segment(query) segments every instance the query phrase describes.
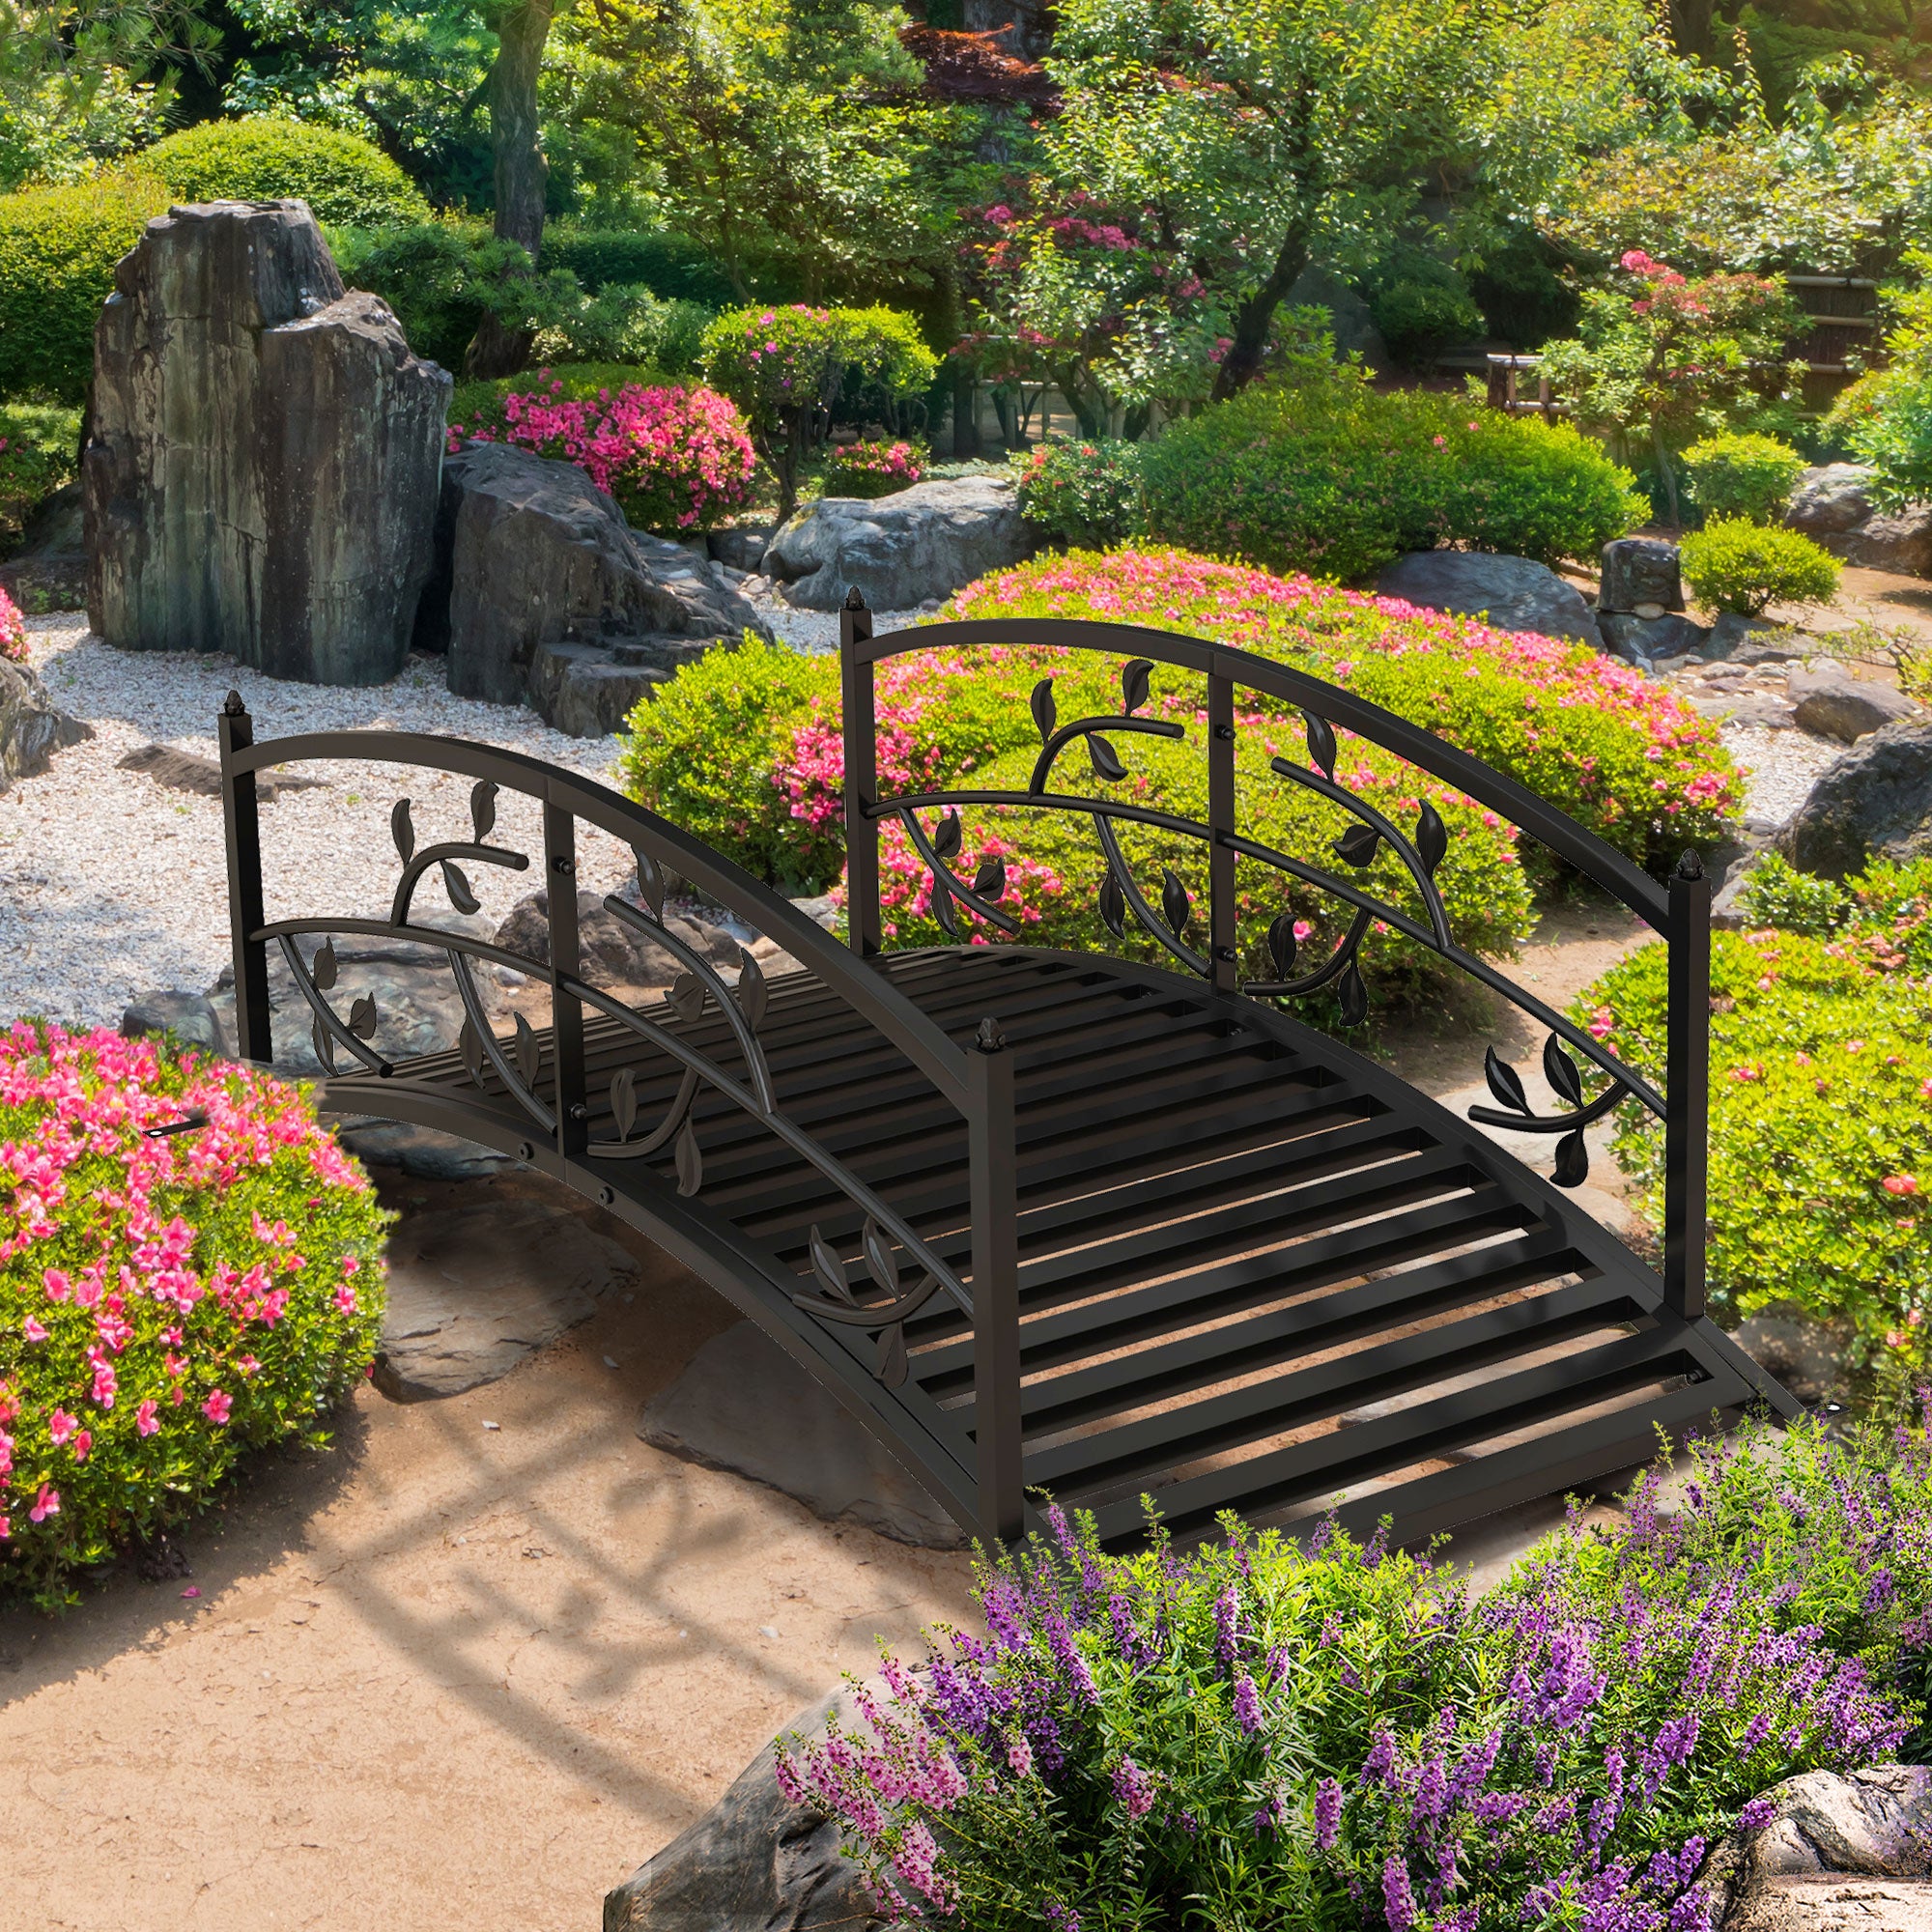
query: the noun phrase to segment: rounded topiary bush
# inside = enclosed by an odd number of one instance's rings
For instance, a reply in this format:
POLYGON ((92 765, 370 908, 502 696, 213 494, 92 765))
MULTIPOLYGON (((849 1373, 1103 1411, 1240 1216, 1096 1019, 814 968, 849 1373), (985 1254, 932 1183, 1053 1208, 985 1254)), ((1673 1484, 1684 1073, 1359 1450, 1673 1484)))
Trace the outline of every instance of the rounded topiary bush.
POLYGON ((0 197, 0 398, 36 397, 71 405, 83 402, 92 374, 95 325, 101 304, 112 290, 115 264, 139 239, 147 219, 168 207, 169 188, 151 174, 110 174, 73 185, 34 188, 0 197))
POLYGON ((301 1092, 258 1070, 170 1051, 156 1041, 20 1021, 0 1041, 0 1582, 51 1606, 66 1599, 70 1576, 202 1502, 244 1449, 314 1429, 366 1371, 378 1342, 384 1298, 381 1254, 385 1218, 363 1176, 321 1127, 301 1092), (176 1134, 148 1134, 185 1120, 206 1122, 176 1134))
POLYGON ((1376 390, 1353 369, 1338 368, 1290 383, 1253 387, 1171 427, 1145 451, 1146 527, 1154 537, 1210 554, 1237 555, 1271 569, 1350 583, 1371 578, 1402 552, 1456 542, 1548 562, 1589 557, 1648 516, 1631 476, 1575 429, 1488 411, 1458 398, 1376 390))
POLYGON ((1737 516, 1711 519, 1702 529, 1686 534, 1681 547, 1682 574, 1700 603, 1719 611, 1753 617, 1775 603, 1816 603, 1829 601, 1837 591, 1841 567, 1837 559, 1802 532, 1763 526, 1737 516))
POLYGON ((1706 517, 1740 517, 1754 523, 1773 524, 1782 517, 1792 492, 1807 466, 1804 457, 1788 443, 1765 435, 1732 432, 1704 439, 1687 449, 1682 458, 1695 503, 1706 517))
POLYGON ((368 227, 428 221, 431 207, 396 163, 368 141, 340 129, 273 117, 257 117, 234 121, 206 122, 168 136, 141 155, 140 167, 162 181, 177 201, 301 199, 320 221, 368 227))
POLYGON ((1131 540, 1144 527, 1143 464, 1146 445, 1122 440, 1098 438, 1074 440, 1050 438, 1009 458, 1022 517, 1045 536, 1069 547, 1104 549, 1131 540))

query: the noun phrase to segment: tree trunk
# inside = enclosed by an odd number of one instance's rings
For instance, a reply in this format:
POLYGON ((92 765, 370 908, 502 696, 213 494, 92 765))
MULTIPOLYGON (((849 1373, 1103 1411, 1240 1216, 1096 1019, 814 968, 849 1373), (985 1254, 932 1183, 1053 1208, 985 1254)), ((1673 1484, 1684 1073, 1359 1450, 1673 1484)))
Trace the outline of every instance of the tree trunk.
MULTIPOLYGON (((543 52, 556 0, 520 0, 504 15, 498 33, 499 44, 489 84, 496 200, 495 236, 521 244, 534 269, 541 249, 548 168, 541 150, 537 89, 543 52)), ((465 356, 466 377, 490 378, 517 373, 526 365, 533 346, 530 331, 509 327, 486 312, 465 356)))
POLYGON ((1234 334, 1215 380, 1212 398, 1220 401, 1237 392, 1258 375, 1265 351, 1273 315, 1308 264, 1307 232, 1299 224, 1291 231, 1266 280, 1237 310, 1234 334))

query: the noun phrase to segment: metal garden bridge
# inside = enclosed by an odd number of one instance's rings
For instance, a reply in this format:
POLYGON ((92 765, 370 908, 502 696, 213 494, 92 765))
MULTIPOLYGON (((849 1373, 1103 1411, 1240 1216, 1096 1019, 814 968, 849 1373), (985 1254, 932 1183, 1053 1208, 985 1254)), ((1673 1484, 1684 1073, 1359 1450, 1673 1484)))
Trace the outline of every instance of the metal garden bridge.
POLYGON ((706 1280, 844 1402, 968 1530, 1004 1543, 1033 1525, 1038 1492, 1094 1512, 1112 1545, 1140 1534, 1147 1492, 1179 1538, 1209 1534, 1220 1511, 1293 1529, 1326 1513, 1409 1540, 1626 1468, 1718 1413, 1797 1405, 1706 1318, 1703 1282, 1709 886, 1690 857, 1662 887, 1561 813, 1450 745, 1342 690, 1239 650, 1126 625, 1007 620, 938 624, 877 637, 855 592, 841 635, 849 947, 681 828, 597 783, 526 756, 459 740, 372 730, 256 741, 238 697, 220 719, 241 1052, 270 1059, 268 949, 278 948, 311 1011, 328 1107, 442 1128, 517 1156, 613 1209, 706 1280), (1663 1092, 1454 939, 1435 879, 1449 835, 1430 806, 1403 827, 1335 780, 1337 728, 1378 744, 1494 810, 1628 906, 1670 946, 1667 1076, 1663 1092), (1366 1008, 1357 951, 1378 920, 1510 999, 1543 1026, 1554 1111, 1540 1115, 1492 1052, 1489 1122, 1559 1136, 1557 1179, 1584 1179, 1583 1128, 1629 1100, 1663 1119, 1668 1155, 1661 1274, 1549 1183, 1404 1081, 1283 1009, 1321 988, 1353 1019, 1366 1008), (1048 678, 1033 694, 1041 747, 1027 788, 880 796, 874 667, 903 652, 950 653, 991 644, 1100 654, 1121 664, 1118 709, 1061 721, 1048 678), (472 838, 418 848, 405 800, 393 817, 401 872, 387 919, 266 919, 255 774, 293 760, 385 761, 472 778, 472 838), (959 809, 983 806, 1084 818, 1106 860, 1101 917, 1158 942, 1162 965, 1005 943, 882 949, 880 828, 895 820, 923 864, 941 926, 1014 934, 1000 858, 967 870, 959 809), (392 1065, 374 1049, 375 1013, 331 1004, 335 933, 406 939, 443 952, 469 1018, 450 1049, 392 1065), (532 856, 492 839, 499 789, 541 806, 549 965, 412 918, 418 891, 440 871, 460 910, 469 895, 463 866, 530 867, 532 856), (635 852, 639 895, 603 903, 682 969, 663 1000, 634 1007, 582 977, 575 877, 580 825, 602 829, 635 852), (1325 800, 1343 825, 1331 868, 1244 834, 1236 775, 1244 693, 1305 726, 1306 759, 1271 758, 1265 773, 1325 800), (1245 859, 1333 895, 1350 918, 1322 958, 1297 961, 1292 915, 1267 930, 1268 979, 1242 980, 1236 868, 1245 859), (1207 775, 1205 821, 1139 804, 1120 744, 1189 733, 1149 704, 1153 677, 1181 673, 1207 775), (660 918, 672 878, 694 885, 792 957, 796 971, 722 973, 660 918), (475 976, 492 962, 548 979, 550 1025, 496 1037, 475 976), (1145 891, 1122 832, 1139 825, 1206 848, 1205 908, 1171 870, 1145 891), (1366 869, 1385 847, 1412 882, 1399 906, 1372 891, 1366 869), (1056 769, 1082 753, 1095 781, 1075 791, 1056 769), (1591 1099, 1578 1060, 1608 1078, 1591 1099))

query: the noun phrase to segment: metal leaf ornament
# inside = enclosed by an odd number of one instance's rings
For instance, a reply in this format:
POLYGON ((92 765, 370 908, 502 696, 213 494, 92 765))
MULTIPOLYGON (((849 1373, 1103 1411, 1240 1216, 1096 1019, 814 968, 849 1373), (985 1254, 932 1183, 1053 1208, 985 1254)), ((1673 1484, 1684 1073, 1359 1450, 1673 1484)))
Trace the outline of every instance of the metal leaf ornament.
POLYGON ((635 1125, 638 1115, 638 1102, 634 1073, 630 1067, 622 1067, 612 1076, 610 1087, 610 1107, 620 1140, 628 1139, 635 1125))
POLYGON ((1100 888, 1098 897, 1098 910, 1103 923, 1116 939, 1123 939, 1126 908, 1124 895, 1119 878, 1110 867, 1100 888))
POLYGON ((1031 694, 1030 709, 1043 742, 1052 736, 1057 721, 1057 706, 1053 693, 1053 679, 1048 677, 1038 681, 1031 694))
POLYGON ((933 836, 933 849, 941 860, 950 860, 961 849, 963 838, 963 827, 957 811, 947 813, 941 817, 933 836))
POLYGON ((738 1006, 749 1027, 754 1032, 758 1027, 767 1009, 768 983, 758 963, 749 952, 741 949, 740 961, 740 975, 736 992, 738 1006))
POLYGON ((880 1359, 875 1372, 876 1378, 886 1387, 895 1389, 903 1386, 910 1376, 903 1322, 895 1322, 882 1332, 880 1339, 880 1359))
POLYGON ((463 870, 451 861, 443 860, 440 867, 446 892, 452 906, 458 913, 467 916, 476 914, 480 909, 480 903, 463 870))
POLYGON ((696 1195, 702 1183, 702 1159, 693 1124, 688 1119, 676 1138, 674 1158, 679 1196, 690 1197, 696 1195))
POLYGON ((1548 1037, 1543 1052, 1543 1066, 1546 1078, 1553 1092, 1573 1107, 1581 1107, 1584 1098, 1580 1071, 1576 1062, 1560 1043, 1557 1036, 1552 1033, 1548 1037))
POLYGON ((318 1015, 312 1029, 312 1042, 318 1061, 327 1074, 333 1075, 337 1072, 334 1039, 318 1015))
POLYGON ((335 987, 338 975, 338 962, 331 939, 326 939, 313 957, 311 964, 311 976, 317 988, 326 991, 335 987))
POLYGON ((814 1272, 820 1284, 832 1297, 848 1306, 857 1306, 857 1301, 849 1283, 843 1264, 823 1236, 817 1225, 813 1224, 810 1230, 809 1244, 814 1272))
POLYGON ((353 1003, 348 1023, 348 1030, 365 1042, 372 1039, 377 1029, 378 1017, 376 1004, 370 995, 362 995, 353 1003))
POLYGON ((1164 869, 1162 895, 1162 913, 1169 929, 1177 939, 1184 938, 1191 918, 1192 902, 1181 881, 1170 867, 1164 869))
POLYGON ((864 1249, 868 1268, 878 1286, 888 1294, 896 1297, 900 1287, 899 1272, 894 1248, 872 1217, 868 1216, 864 1229, 864 1249))
POLYGON ((977 896, 995 902, 1004 896, 1007 884, 1007 872, 1003 857, 995 856, 982 861, 976 873, 973 883, 973 891, 977 896))
POLYGON ((1343 974, 1338 986, 1338 997, 1342 1020, 1350 1028, 1362 1025, 1367 1017, 1369 1006, 1367 990, 1358 966, 1351 963, 1343 974))
POLYGON ((459 1044, 464 1063, 471 1078, 479 1087, 484 1084, 486 1060, 481 1037, 473 1022, 466 1017, 459 1034, 459 1044))
POLYGON ((483 843, 496 823, 497 786, 494 781, 480 780, 472 788, 470 796, 470 813, 475 842, 483 843))
POLYGON ((1107 782, 1120 782, 1127 777, 1126 768, 1110 742, 1096 733, 1088 733, 1086 742, 1093 770, 1098 778, 1107 782))
POLYGON ((398 800, 392 809, 390 819, 393 840, 400 856, 406 866, 415 850, 415 835, 411 814, 411 800, 405 797, 398 800))
POLYGON ((1513 1066, 1501 1060, 1492 1045, 1486 1049, 1484 1068, 1486 1080, 1492 1094, 1501 1106, 1525 1116, 1531 1115, 1533 1111, 1520 1077, 1513 1066))
POLYGON ((519 1070, 526 1084, 534 1083, 540 1067, 541 1050, 536 1036, 527 1019, 521 1011, 515 1015, 515 1038, 514 1051, 519 1070))
POLYGON ((679 1017, 689 1022, 696 1019, 702 1011, 705 1004, 706 990, 702 981, 694 974, 687 972, 679 975, 672 984, 668 995, 668 1002, 679 1017))
POLYGON ((661 918, 666 893, 666 883, 662 870, 651 856, 639 847, 633 847, 640 896, 653 918, 661 918))
POLYGON ((1150 681, 1153 666, 1151 661, 1137 658, 1128 662, 1123 668, 1122 675, 1122 713, 1130 717, 1147 701, 1150 692, 1150 681))
POLYGON ((1427 873, 1433 878, 1446 854, 1448 839, 1447 829, 1439 814, 1426 799, 1421 804, 1415 839, 1416 849, 1427 873))
POLYGON ((1583 1132, 1579 1128, 1563 1136, 1556 1148, 1552 1178, 1557 1185, 1567 1188, 1578 1187, 1587 1179, 1589 1171, 1589 1155, 1583 1132))
POLYGON ((930 907, 935 920, 950 937, 958 937, 958 927, 952 893, 943 881, 935 880, 931 889, 930 907))
POLYGON ((1268 928, 1266 939, 1269 956, 1277 979, 1287 980, 1293 972, 1296 957, 1298 943, 1295 932, 1296 920, 1293 912, 1288 911, 1277 916, 1268 928))
POLYGON ((1358 823, 1351 826, 1333 841, 1331 849, 1344 863, 1356 869, 1364 868, 1373 863, 1382 837, 1375 826, 1358 823))
POLYGON ((1306 739, 1311 758, 1321 773, 1332 780, 1337 753, 1334 731, 1325 719, 1316 713, 1304 713, 1306 739))

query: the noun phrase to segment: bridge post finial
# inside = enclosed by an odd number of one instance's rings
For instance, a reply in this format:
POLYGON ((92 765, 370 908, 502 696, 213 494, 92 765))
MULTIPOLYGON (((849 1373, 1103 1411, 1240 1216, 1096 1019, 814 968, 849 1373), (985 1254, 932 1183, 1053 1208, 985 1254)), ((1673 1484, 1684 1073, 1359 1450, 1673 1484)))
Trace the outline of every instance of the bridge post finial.
POLYGON ((990 1016, 985 1016, 980 1021, 973 1043, 980 1053, 991 1054, 1004 1050, 1008 1043, 1006 1037, 997 1020, 990 1016))
POLYGON ((854 582, 848 588, 843 606, 845 610, 855 611, 865 611, 868 608, 861 588, 854 582))

